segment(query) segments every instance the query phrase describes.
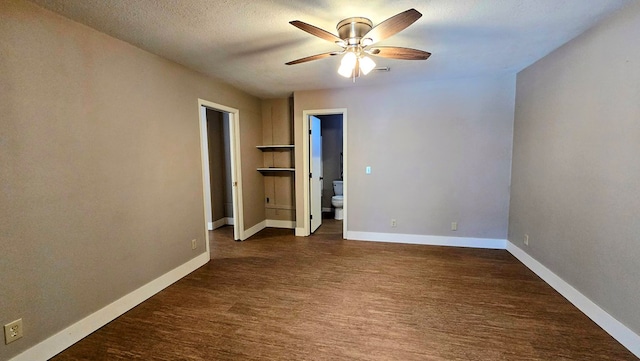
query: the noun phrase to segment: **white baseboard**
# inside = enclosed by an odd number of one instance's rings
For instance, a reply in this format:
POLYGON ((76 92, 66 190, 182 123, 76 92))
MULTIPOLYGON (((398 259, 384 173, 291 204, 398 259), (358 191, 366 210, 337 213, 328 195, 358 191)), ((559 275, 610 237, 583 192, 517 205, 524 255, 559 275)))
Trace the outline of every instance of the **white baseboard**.
POLYGON ((333 208, 329 207, 322 207, 321 211, 324 212, 332 212, 333 208))
POLYGON ((243 235, 241 240, 243 241, 249 238, 265 228, 266 228, 266 225, 267 221, 265 220, 255 225, 248 229, 243 232, 243 235))
POLYGON ((266 227, 280 228, 291 229, 295 229, 296 227, 296 223, 295 221, 281 220, 271 220, 267 219, 266 222, 266 227))
POLYGON ((310 235, 306 234, 304 227, 297 227, 296 225, 295 232, 295 236, 302 237, 308 236, 310 235))
POLYGON ((222 218, 217 220, 213 222, 212 223, 212 229, 216 229, 221 227, 227 224, 226 219, 227 218, 222 218))
POLYGON ((295 221, 268 220, 267 220, 265 220, 244 231, 242 240, 246 240, 260 231, 267 227, 283 228, 292 229, 296 228, 295 225, 295 221))
POLYGON ((209 231, 214 230, 221 227, 225 225, 234 225, 234 218, 232 217, 226 217, 220 219, 213 222, 207 222, 207 228, 209 231))
POLYGON ((79 321, 30 348, 10 360, 13 361, 22 361, 45 360, 49 359, 113 320, 195 270, 210 261, 210 254, 206 252, 135 290, 79 321))
POLYGON ((603 329, 635 355, 640 358, 640 335, 635 333, 601 308, 584 295, 543 265, 521 249, 512 243, 507 241, 506 248, 510 253, 547 283, 603 329))
POLYGON ((347 231, 345 238, 351 240, 398 243, 443 246, 468 247, 477 248, 502 249, 506 248, 506 239, 494 239, 472 238, 423 235, 384 233, 367 232, 351 231, 347 231))

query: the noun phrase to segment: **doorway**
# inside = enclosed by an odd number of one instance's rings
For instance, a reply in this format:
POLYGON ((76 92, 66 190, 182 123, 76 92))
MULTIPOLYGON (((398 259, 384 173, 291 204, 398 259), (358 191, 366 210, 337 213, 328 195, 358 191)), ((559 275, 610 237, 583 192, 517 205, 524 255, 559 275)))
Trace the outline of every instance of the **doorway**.
POLYGON ((201 150, 202 161, 205 221, 207 231, 206 247, 209 252, 209 231, 225 224, 233 225, 233 240, 243 240, 243 228, 242 196, 240 164, 239 117, 239 110, 199 99, 201 150))
POLYGON ((304 127, 304 133, 309 135, 308 141, 303 142, 304 171, 309 177, 304 176, 303 190, 305 195, 304 200, 305 217, 309 222, 305 222, 304 235, 309 235, 315 232, 323 223, 323 215, 330 227, 335 228, 335 223, 341 223, 342 237, 346 236, 347 224, 347 153, 346 140, 347 118, 346 109, 324 109, 320 110, 303 111, 304 127), (336 207, 332 207, 331 199, 334 194, 333 181, 342 181, 343 198, 341 216, 342 220, 336 220, 334 216, 327 217, 328 213, 335 214, 336 207), (339 133, 340 144, 336 144, 337 133, 339 133), (338 123, 340 129, 335 129, 338 123))
POLYGON ((336 114, 332 115, 323 115, 317 116, 320 120, 322 151, 321 159, 322 163, 323 188, 322 195, 322 212, 324 220, 331 219, 342 220, 343 209, 341 207, 338 213, 334 204, 332 204, 332 198, 336 195, 340 195, 344 192, 341 191, 340 184, 333 184, 337 181, 343 181, 343 137, 342 114, 336 114))
POLYGON ((207 225, 210 231, 226 225, 233 225, 234 221, 233 208, 230 151, 229 113, 223 112, 208 108, 206 109, 209 164, 210 188, 211 211, 207 216, 208 220, 207 225))

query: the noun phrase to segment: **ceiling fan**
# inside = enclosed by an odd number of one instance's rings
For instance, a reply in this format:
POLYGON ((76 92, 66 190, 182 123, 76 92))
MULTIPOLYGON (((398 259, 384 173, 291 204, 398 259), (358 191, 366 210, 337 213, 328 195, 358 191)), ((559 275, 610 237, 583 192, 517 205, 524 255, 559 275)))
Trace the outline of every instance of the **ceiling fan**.
POLYGON ((409 60, 425 60, 429 58, 431 53, 424 51, 410 48, 387 46, 373 46, 377 43, 405 29, 419 19, 423 15, 415 9, 409 9, 394 16, 373 27, 372 21, 363 17, 353 17, 342 20, 337 25, 338 36, 319 28, 304 22, 296 20, 289 23, 294 26, 313 35, 336 44, 343 48, 339 51, 329 52, 314 55, 287 62, 286 65, 293 65, 344 54, 338 73, 343 76, 355 80, 361 73, 365 75, 376 67, 375 62, 366 55, 371 55, 386 58, 409 60))

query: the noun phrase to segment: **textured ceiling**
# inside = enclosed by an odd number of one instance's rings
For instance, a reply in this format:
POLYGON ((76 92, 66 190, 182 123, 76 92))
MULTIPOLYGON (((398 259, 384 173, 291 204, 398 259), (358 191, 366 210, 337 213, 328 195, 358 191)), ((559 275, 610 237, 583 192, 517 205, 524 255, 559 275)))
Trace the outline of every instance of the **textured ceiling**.
POLYGON ((391 82, 445 79, 517 72, 584 31, 605 16, 635 0, 401 0, 397 1, 365 0, 133 0, 31 0, 42 6, 148 51, 224 81, 261 98, 283 97, 299 90, 361 86, 391 82), (391 72, 374 72, 358 79, 356 85, 336 73, 340 60, 336 57, 286 67, 285 62, 306 56, 341 49, 335 45, 310 35, 288 24, 292 20, 301 20, 336 34, 335 26, 340 19, 355 16, 369 17, 376 24, 408 8, 416 8, 424 15, 409 28, 377 44, 418 48, 433 53, 428 61, 408 61, 375 58, 377 65, 391 67, 391 72))

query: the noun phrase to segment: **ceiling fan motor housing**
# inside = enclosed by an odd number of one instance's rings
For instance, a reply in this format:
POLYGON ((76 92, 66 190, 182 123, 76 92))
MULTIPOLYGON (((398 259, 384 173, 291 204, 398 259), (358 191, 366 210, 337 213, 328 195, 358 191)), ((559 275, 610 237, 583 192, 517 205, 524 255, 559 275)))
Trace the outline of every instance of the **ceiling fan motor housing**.
POLYGON ((349 45, 357 45, 364 36, 366 34, 372 29, 373 25, 372 21, 367 18, 361 17, 353 17, 342 20, 338 23, 336 27, 340 38, 344 40, 349 45))

